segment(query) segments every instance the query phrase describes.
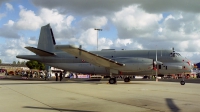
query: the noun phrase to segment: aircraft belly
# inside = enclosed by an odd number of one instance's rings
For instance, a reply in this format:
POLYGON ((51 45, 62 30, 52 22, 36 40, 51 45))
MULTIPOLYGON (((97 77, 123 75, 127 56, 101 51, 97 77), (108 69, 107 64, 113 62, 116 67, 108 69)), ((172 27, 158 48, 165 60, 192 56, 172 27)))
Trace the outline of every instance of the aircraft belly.
POLYGON ((103 67, 98 67, 88 63, 45 63, 45 64, 58 68, 64 69, 64 70, 78 73, 89 74, 107 74, 106 71, 107 70, 103 67))
POLYGON ((132 63, 128 64, 130 63, 127 64, 124 66, 116 69, 120 70, 118 71, 127 72, 134 72, 145 71, 149 70, 153 68, 152 63, 144 63, 130 64, 132 63))

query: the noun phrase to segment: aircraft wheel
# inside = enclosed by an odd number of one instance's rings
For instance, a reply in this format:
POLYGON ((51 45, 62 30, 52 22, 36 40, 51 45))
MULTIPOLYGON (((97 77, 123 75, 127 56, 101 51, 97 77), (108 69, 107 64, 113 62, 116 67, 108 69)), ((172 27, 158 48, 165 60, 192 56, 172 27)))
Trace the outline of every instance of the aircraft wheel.
POLYGON ((124 78, 124 82, 130 82, 130 78, 129 77, 125 77, 127 78, 124 78))
POLYGON ((180 81, 181 86, 182 85, 185 85, 185 81, 180 81))
POLYGON ((116 82, 116 78, 110 78, 109 80, 109 84, 115 84, 116 82))

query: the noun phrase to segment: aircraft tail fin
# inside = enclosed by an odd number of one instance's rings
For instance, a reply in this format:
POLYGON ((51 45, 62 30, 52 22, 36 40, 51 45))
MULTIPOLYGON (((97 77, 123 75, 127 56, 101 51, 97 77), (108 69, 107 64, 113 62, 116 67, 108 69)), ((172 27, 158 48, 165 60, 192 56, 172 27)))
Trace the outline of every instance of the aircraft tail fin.
POLYGON ((39 39, 37 48, 48 52, 54 52, 56 43, 55 40, 52 29, 51 30, 50 24, 48 24, 46 25, 41 27, 41 29, 39 39))

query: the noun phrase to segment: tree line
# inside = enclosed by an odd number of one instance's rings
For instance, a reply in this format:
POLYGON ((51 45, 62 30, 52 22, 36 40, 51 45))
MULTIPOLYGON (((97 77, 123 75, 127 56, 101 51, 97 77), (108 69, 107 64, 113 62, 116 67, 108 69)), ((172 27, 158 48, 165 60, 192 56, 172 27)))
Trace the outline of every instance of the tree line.
MULTIPOLYGON (((13 62, 12 64, 21 65, 25 65, 30 69, 36 69, 41 70, 45 70, 45 65, 44 64, 37 61, 29 60, 31 61, 21 61, 23 62, 17 61, 18 62, 14 61, 13 62)), ((0 58, 0 64, 2 64, 2 60, 0 58)))
POLYGON ((19 61, 15 62, 17 61, 13 61, 12 65, 13 64, 22 65, 26 65, 26 61, 21 62, 19 61))
POLYGON ((44 64, 37 61, 36 61, 30 60, 32 61, 28 61, 27 60, 26 65, 29 69, 36 69, 41 70, 45 70, 45 65, 44 64))

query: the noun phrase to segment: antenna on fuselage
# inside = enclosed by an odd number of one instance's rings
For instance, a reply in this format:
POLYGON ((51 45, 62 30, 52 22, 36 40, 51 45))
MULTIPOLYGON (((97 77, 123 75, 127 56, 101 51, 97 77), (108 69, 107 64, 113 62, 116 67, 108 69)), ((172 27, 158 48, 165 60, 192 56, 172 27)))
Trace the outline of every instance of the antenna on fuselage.
POLYGON ((80 48, 79 53, 80 56, 81 54, 82 45, 79 45, 79 50, 80 48))
POLYGON ((173 52, 175 52, 174 47, 172 48, 173 52))

